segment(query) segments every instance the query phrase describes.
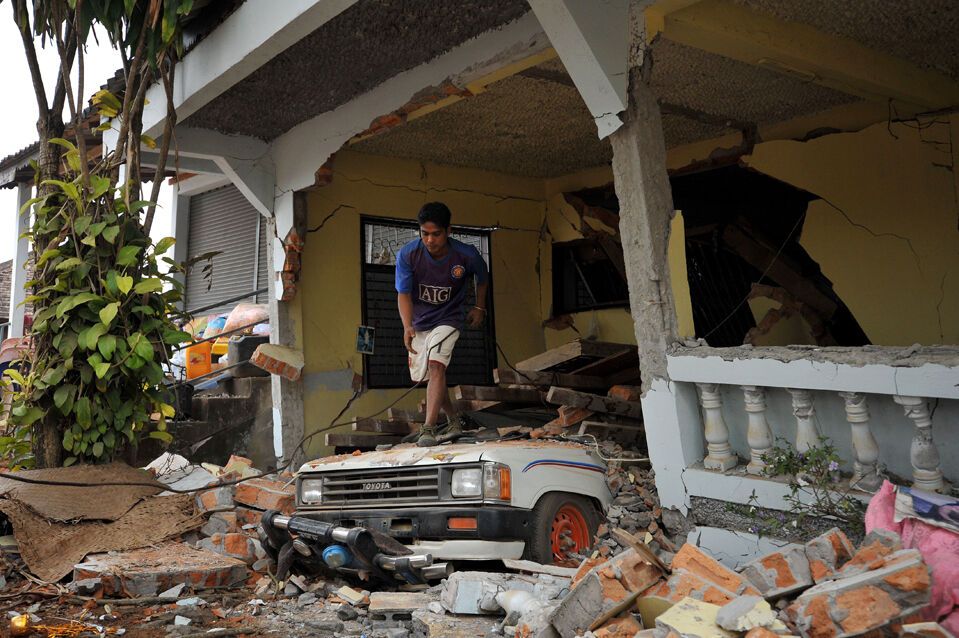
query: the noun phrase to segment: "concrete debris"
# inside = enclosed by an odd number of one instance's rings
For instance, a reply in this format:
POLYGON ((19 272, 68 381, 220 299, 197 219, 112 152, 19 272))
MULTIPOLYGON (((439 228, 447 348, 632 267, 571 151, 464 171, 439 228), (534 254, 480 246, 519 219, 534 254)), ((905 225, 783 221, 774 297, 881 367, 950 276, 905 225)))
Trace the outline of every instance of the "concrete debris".
POLYGON ((725 630, 743 632, 759 627, 785 629, 785 625, 778 619, 777 615, 767 601, 757 596, 742 596, 719 608, 716 617, 716 623, 725 630))
POLYGON ((845 534, 838 528, 832 528, 823 534, 805 543, 805 553, 809 564, 810 572, 815 582, 819 583, 835 577, 839 569, 853 556, 855 549, 845 534))
POLYGON ((794 592, 801 591, 813 585, 813 579, 810 571, 810 567, 804 546, 786 546, 781 550, 767 555, 746 564, 742 567, 742 574, 768 599, 775 599, 794 592))
POLYGON ((945 629, 938 622, 920 622, 918 623, 911 623, 902 625, 900 635, 909 638, 955 638, 953 634, 945 629))
POLYGON ((683 638, 734 638, 736 634, 721 627, 717 624, 717 615, 721 607, 692 598, 683 598, 655 620, 657 626, 683 638))
POLYGON ((569 580, 545 575, 502 574, 483 572, 455 572, 446 580, 440 599, 445 610, 454 614, 479 615, 497 615, 503 613, 503 609, 496 599, 497 594, 506 591, 524 591, 532 594, 539 584, 546 583, 540 590, 548 599, 551 592, 554 597, 569 586, 569 580))

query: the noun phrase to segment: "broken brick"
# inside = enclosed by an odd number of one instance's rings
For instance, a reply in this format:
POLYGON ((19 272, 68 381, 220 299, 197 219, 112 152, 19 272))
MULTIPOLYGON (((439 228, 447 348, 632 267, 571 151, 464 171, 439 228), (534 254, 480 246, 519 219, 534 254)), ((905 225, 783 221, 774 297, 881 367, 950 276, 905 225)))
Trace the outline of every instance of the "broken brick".
POLYGON ((558 417, 542 426, 547 429, 569 427, 578 424, 594 415, 594 412, 583 408, 563 405, 558 408, 558 417))
POLYGON ((241 528, 248 525, 259 525, 262 519, 263 513, 262 511, 238 505, 234 508, 234 512, 237 518, 237 523, 241 528))
POLYGON ((243 505, 262 510, 276 510, 286 514, 292 514, 295 508, 295 498, 293 486, 277 481, 260 478, 246 481, 237 485, 234 497, 235 502, 243 505))
POLYGON ((196 505, 201 512, 215 512, 228 511, 234 509, 234 486, 223 486, 201 492, 196 496, 196 505))
POLYGON ((601 627, 593 632, 595 638, 631 638, 642 629, 641 625, 629 614, 621 618, 615 618, 609 621, 601 627))
POLYGON ((303 352, 288 347, 275 344, 260 344, 250 358, 250 363, 270 373, 294 382, 300 379, 305 362, 303 352))
POLYGON ((631 401, 636 402, 641 401, 642 397, 641 389, 639 386, 625 385, 613 385, 608 392, 607 396, 626 401, 631 401))
POLYGON ((743 566, 741 572, 762 594, 765 598, 776 598, 805 589, 814 585, 804 547, 800 546, 789 546, 754 560, 743 566))
POLYGON ((240 531, 236 512, 224 511, 222 512, 215 512, 211 514, 207 522, 202 526, 200 531, 206 536, 212 536, 215 534, 222 534, 235 533, 240 531))
POLYGON ((248 574, 247 566, 239 560, 207 551, 196 549, 181 543, 170 543, 155 547, 107 554, 91 555, 84 562, 74 566, 73 581, 91 578, 100 579, 104 596, 154 596, 179 584, 194 588, 235 586, 246 581, 248 574))
POLYGON ((759 591, 747 581, 744 577, 721 564, 690 543, 686 543, 674 557, 671 566, 673 570, 682 569, 700 578, 736 595, 760 595, 759 591))
POLYGON ((725 605, 736 598, 737 594, 704 579, 695 574, 684 569, 674 569, 673 573, 666 582, 661 582, 644 592, 644 596, 660 598, 671 603, 676 603, 687 598, 695 599, 719 606, 725 605))
POLYGON ((216 534, 199 542, 198 549, 203 549, 243 561, 246 565, 251 565, 259 559, 253 539, 245 534, 239 533, 228 533, 226 534, 216 534))
POLYGON ((813 638, 840 638, 863 634, 915 613, 927 605, 930 599, 930 575, 917 550, 902 550, 888 556, 877 569, 837 580, 824 582, 805 591, 785 610, 790 619, 804 635, 813 638))
POLYGON ((886 557, 902 549, 901 538, 894 532, 878 528, 866 535, 858 550, 852 557, 840 570, 839 575, 843 577, 851 576, 881 567, 885 562, 886 557))
POLYGON ((838 528, 834 527, 823 534, 807 542, 804 549, 809 564, 810 572, 815 582, 819 583, 834 577, 842 566, 851 559, 855 551, 854 547, 845 534, 838 528))

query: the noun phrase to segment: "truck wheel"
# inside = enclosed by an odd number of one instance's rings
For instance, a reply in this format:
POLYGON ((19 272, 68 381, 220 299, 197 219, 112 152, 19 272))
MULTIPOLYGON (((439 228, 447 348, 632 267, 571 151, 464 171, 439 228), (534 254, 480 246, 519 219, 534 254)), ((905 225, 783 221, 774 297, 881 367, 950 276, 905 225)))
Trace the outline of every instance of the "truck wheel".
POLYGON ((600 523, 600 514, 589 499, 580 495, 557 492, 544 495, 533 509, 531 534, 526 553, 530 559, 543 564, 565 565, 572 566, 578 565, 580 561, 569 555, 573 553, 584 554, 589 550, 600 523))

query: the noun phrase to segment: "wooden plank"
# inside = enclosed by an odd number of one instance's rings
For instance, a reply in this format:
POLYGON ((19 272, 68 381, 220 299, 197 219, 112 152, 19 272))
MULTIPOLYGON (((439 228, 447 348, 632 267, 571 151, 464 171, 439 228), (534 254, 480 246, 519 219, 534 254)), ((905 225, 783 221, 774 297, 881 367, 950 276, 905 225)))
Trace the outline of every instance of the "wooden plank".
POLYGON ((326 434, 326 445, 336 447, 352 447, 362 449, 373 449, 379 445, 400 443, 403 437, 399 436, 383 435, 371 435, 331 433, 326 434))
POLYGON ((613 354, 587 364, 573 371, 572 374, 577 374, 608 377, 625 369, 632 368, 638 369, 638 349, 634 346, 630 346, 622 349, 613 354))
POLYGON ((644 432, 644 427, 641 422, 629 423, 622 422, 614 423, 610 423, 591 420, 585 420, 580 423, 582 429, 583 428, 596 427, 602 429, 616 429, 636 431, 644 432))
POLYGON ((543 371, 581 356, 600 357, 606 357, 631 347, 625 344, 617 344, 605 342, 576 340, 549 350, 517 363, 514 367, 520 370, 543 371))
POLYGON ((639 538, 620 528, 613 528, 610 533, 616 541, 622 545, 633 548, 645 561, 659 569, 665 576, 672 572, 653 551, 644 543, 639 538))
POLYGON ((388 420, 393 421, 412 423, 421 423, 425 422, 425 413, 396 408, 390 408, 387 410, 388 420))
POLYGON ((533 561, 512 559, 501 559, 504 566, 510 570, 535 574, 545 574, 560 577, 571 578, 578 572, 577 568, 565 567, 550 565, 544 565, 533 561))
POLYGON ((554 385, 575 389, 590 390, 604 390, 609 387, 609 383, 602 376, 596 376, 536 371, 519 371, 511 369, 494 369, 494 379, 497 384, 527 384, 546 387, 554 385))
POLYGON ((410 433, 410 425, 406 422, 381 420, 377 419, 355 419, 352 424, 352 431, 385 434, 400 434, 404 435, 410 433))
POLYGON ((535 389, 511 388, 461 385, 454 389, 454 395, 457 400, 469 400, 492 401, 511 403, 541 404, 543 400, 543 393, 535 389))
POLYGON ((603 413, 620 415, 638 419, 642 418, 641 403, 624 401, 609 397, 585 393, 555 386, 550 388, 546 398, 547 402, 551 404, 572 406, 603 413))
POLYGON ((461 412, 478 412, 500 405, 500 401, 472 400, 467 400, 456 400, 452 401, 454 410, 461 412))

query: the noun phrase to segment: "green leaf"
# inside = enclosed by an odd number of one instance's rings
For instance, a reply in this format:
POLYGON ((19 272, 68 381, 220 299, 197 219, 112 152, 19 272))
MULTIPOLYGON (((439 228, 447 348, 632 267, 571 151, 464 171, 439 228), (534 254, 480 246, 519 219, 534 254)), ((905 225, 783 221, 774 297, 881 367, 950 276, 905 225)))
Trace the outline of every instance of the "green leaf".
POLYGON ((132 289, 133 283, 133 277, 131 276, 118 275, 116 278, 116 283, 117 287, 121 293, 126 294, 132 289))
POLYGON ((63 384, 58 387, 53 396, 55 406, 62 411, 63 407, 71 396, 75 389, 75 386, 71 384, 63 384))
POLYGON ((167 432, 158 431, 151 431, 148 436, 151 438, 163 441, 170 444, 173 440, 173 436, 167 432))
POLYGON ((108 449, 113 449, 115 445, 115 441, 116 441, 114 432, 112 430, 104 433, 103 438, 104 443, 108 449))
POLYGON ((79 334, 78 343, 80 347, 86 350, 94 350, 97 346, 99 338, 107 332, 108 327, 101 323, 96 323, 79 334))
POLYGON ((25 380, 22 374, 18 371, 12 368, 8 368, 2 373, 11 379, 15 382, 20 385, 25 385, 25 380))
POLYGON ((143 133, 141 136, 141 142, 146 146, 151 149, 156 149, 157 145, 156 140, 152 137, 143 133))
POLYGON ((84 215, 77 218, 74 222, 74 230, 78 233, 83 234, 88 228, 92 222, 93 218, 89 215, 84 215))
POLYGON ((119 305, 118 301, 108 304, 101 309, 98 314, 101 321, 105 326, 109 326, 118 313, 119 305))
POLYGON ((104 378, 111 366, 110 362, 100 361, 94 361, 91 356, 90 364, 93 368, 97 378, 100 379, 104 378))
POLYGON ((145 279, 136 284, 133 291, 138 294, 162 291, 163 284, 162 280, 158 278, 148 278, 150 279, 145 279))
POLYGON ((97 175, 91 175, 90 178, 92 188, 91 199, 97 199, 109 190, 111 183, 108 177, 97 175))
POLYGON ((29 426, 39 419, 43 416, 43 411, 38 407, 32 406, 23 410, 18 415, 16 409, 13 411, 16 418, 16 422, 20 425, 29 426))
POLYGON ((164 254, 169 248, 175 244, 176 240, 172 237, 164 237, 157 242, 155 248, 155 254, 160 255, 164 254))
POLYGON ((111 118, 116 117, 122 108, 122 105, 117 97, 108 90, 104 89, 94 94, 91 99, 92 103, 98 108, 100 113, 106 117, 111 118))
POLYGON ((121 266, 128 266, 133 265, 136 261, 140 248, 136 246, 125 246, 119 250, 116 263, 121 266))
POLYGON ((107 334, 100 338, 97 343, 97 347, 99 351, 106 360, 110 360, 112 357, 116 347, 117 338, 113 335, 107 334))
POLYGON ((55 270, 60 271, 76 268, 83 263, 83 260, 77 257, 71 257, 60 262, 55 268, 55 270))
POLYGON ((92 424, 90 399, 84 396, 78 399, 75 404, 74 409, 78 422, 84 430, 88 429, 92 424))
POLYGON ((91 224, 88 228, 87 233, 95 238, 107 226, 106 222, 99 222, 91 224))
POLYGON ((51 144, 55 144, 69 150, 77 151, 77 147, 71 142, 63 138, 52 138, 47 141, 51 144))
POLYGON ((61 382, 67 371, 63 365, 59 365, 59 366, 48 368, 41 377, 42 381, 49 386, 56 385, 61 382))
POLYGON ((73 449, 74 440, 73 435, 71 429, 64 432, 62 443, 62 447, 69 452, 73 449))
POLYGON ((53 185, 58 187, 69 197, 74 200, 79 200, 79 192, 76 185, 73 183, 60 180, 49 179, 41 182, 42 185, 53 185))
POLYGON ((55 257, 60 256, 61 252, 57 249, 50 249, 43 252, 37 262, 35 266, 38 269, 42 267, 46 262, 55 257))
POLYGON ((102 231, 101 236, 107 241, 112 244, 115 240, 119 233, 120 229, 118 225, 113 225, 107 227, 102 231))
POLYGON ((92 450, 94 457, 99 458, 103 455, 104 445, 101 441, 98 441, 92 445, 92 450))
POLYGON ((65 298, 61 301, 57 308, 56 314, 57 318, 61 317, 67 312, 78 306, 80 306, 96 300, 102 300, 101 296, 88 292, 83 292, 65 298))
POLYGON ((176 345, 188 342, 193 339, 192 335, 184 331, 176 330, 166 330, 163 334, 163 342, 170 345, 176 345))
POLYGON ((64 460, 63 467, 68 467, 74 464, 79 459, 75 456, 71 456, 64 460))

